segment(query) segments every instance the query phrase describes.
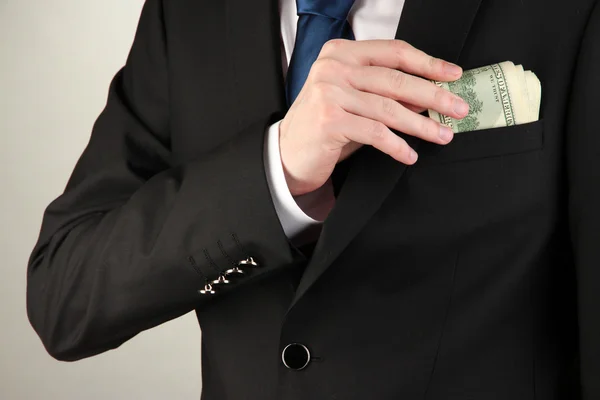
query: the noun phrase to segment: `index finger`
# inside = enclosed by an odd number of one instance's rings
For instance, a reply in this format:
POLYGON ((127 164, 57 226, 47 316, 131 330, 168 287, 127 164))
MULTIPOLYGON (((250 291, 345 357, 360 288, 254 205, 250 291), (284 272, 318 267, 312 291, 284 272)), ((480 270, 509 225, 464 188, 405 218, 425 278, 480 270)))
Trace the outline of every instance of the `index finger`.
POLYGON ((462 68, 452 63, 430 55, 401 40, 380 40, 382 39, 357 41, 355 40, 335 39, 327 42, 323 47, 318 58, 331 58, 351 64, 367 66, 378 66, 401 70, 401 71, 433 80, 442 81, 454 81, 462 76, 462 68))

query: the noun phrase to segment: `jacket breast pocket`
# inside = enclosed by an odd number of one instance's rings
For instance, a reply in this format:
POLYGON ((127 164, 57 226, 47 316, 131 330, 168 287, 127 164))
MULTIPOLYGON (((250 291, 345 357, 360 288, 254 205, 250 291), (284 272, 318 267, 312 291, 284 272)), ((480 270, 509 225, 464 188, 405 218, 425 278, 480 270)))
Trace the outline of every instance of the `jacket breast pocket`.
POLYGON ((523 153, 543 149, 543 119, 530 123, 506 127, 493 128, 455 134, 454 139, 447 145, 439 145, 428 142, 421 143, 418 150, 420 160, 416 163, 422 165, 438 164, 479 159, 523 153))

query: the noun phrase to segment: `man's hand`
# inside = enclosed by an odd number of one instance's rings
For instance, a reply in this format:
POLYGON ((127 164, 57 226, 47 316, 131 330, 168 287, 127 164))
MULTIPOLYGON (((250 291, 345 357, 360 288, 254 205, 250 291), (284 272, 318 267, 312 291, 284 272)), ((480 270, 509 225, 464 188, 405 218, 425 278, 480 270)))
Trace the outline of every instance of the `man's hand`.
POLYGON ((316 190, 328 180, 336 164, 349 156, 364 144, 371 145, 401 162, 410 165, 416 162, 417 154, 405 141, 391 131, 388 127, 433 143, 446 144, 452 140, 453 132, 447 127, 419 114, 428 108, 460 120, 468 114, 468 105, 459 97, 435 85, 428 80, 453 81, 462 76, 462 69, 455 65, 433 57, 400 40, 379 40, 357 41, 335 39, 326 43, 313 65, 303 88, 280 125, 280 150, 287 182, 292 195, 300 195, 316 190))

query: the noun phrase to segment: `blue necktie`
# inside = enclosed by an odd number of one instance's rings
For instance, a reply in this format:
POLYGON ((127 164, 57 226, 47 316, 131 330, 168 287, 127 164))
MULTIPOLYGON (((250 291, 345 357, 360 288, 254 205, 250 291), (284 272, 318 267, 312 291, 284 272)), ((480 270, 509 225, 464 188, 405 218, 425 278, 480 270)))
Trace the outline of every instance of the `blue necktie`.
POLYGON ((350 10, 355 0, 296 0, 298 19, 296 39, 286 78, 286 95, 288 106, 292 104, 303 87, 312 65, 317 58, 323 45, 328 41, 335 38, 341 38, 355 40, 354 35, 347 19, 350 10))

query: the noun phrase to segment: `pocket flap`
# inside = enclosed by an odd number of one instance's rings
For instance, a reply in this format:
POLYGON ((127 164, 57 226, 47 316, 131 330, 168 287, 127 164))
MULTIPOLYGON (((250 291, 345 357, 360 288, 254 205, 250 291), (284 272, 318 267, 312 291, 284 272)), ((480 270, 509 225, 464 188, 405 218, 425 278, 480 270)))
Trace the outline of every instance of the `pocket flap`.
POLYGON ((419 159, 418 164, 435 164, 469 160, 514 154, 537 150, 543 147, 543 119, 530 123, 506 127, 493 128, 468 132, 456 133, 451 143, 447 145, 438 145, 430 142, 422 143, 419 147, 419 159))

